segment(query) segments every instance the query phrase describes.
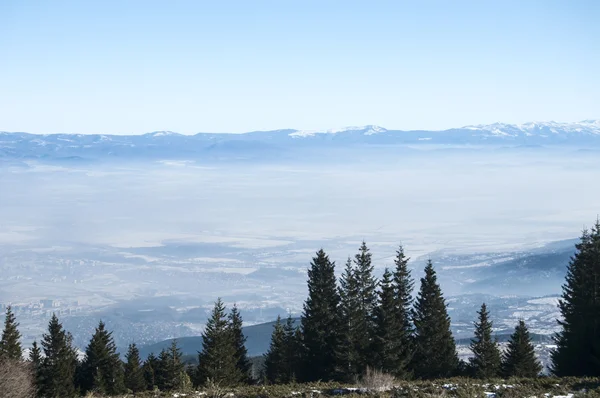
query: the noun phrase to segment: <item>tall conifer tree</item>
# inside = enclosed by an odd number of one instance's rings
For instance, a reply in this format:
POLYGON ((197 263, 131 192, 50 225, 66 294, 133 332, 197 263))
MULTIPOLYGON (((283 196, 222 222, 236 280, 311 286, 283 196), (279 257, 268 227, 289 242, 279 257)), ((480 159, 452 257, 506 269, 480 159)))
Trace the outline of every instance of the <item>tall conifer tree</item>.
POLYGON ((281 322, 281 317, 278 316, 272 332, 269 349, 265 355, 265 375, 270 384, 282 384, 287 382, 285 375, 286 356, 285 335, 283 324, 281 322))
POLYGON ((182 383, 182 379, 185 373, 184 368, 185 367, 182 361, 182 353, 177 344, 177 340, 173 340, 168 348, 162 350, 159 356, 156 364, 155 377, 156 383, 159 389, 166 391, 178 391, 182 383))
POLYGON ((552 372, 558 376, 596 377, 600 376, 600 221, 597 221, 591 231, 584 231, 579 242, 576 246, 576 253, 571 259, 567 269, 566 282, 563 286, 563 292, 558 305, 563 319, 558 322, 563 327, 555 338, 557 348, 552 354, 552 372))
POLYGON ((504 377, 510 377, 531 378, 536 377, 540 374, 542 367, 535 355, 534 347, 531 341, 529 332, 523 320, 519 320, 514 332, 511 336, 508 344, 508 348, 503 358, 502 371, 504 377))
POLYGON ((373 357, 372 352, 375 339, 375 311, 378 299, 377 294, 377 281, 373 274, 374 267, 372 263, 372 255, 365 242, 363 241, 359 250, 354 259, 355 266, 356 278, 358 284, 359 302, 360 322, 358 326, 360 339, 358 348, 359 360, 358 370, 362 375, 368 366, 373 366, 373 357))
POLYGON ((159 367, 159 361, 157 357, 151 352, 143 365, 143 372, 144 378, 146 385, 146 390, 153 390, 158 387, 156 377, 156 373, 159 367))
POLYGON ((364 324, 361 319, 359 300, 359 288, 354 264, 351 258, 348 258, 342 275, 340 279, 339 296, 340 296, 339 315, 341 323, 341 328, 337 351, 337 363, 339 378, 348 381, 353 381, 359 375, 360 357, 359 351, 360 343, 362 339, 359 325, 364 324))
POLYGON ((124 390, 123 373, 122 364, 111 332, 107 330, 104 323, 100 321, 85 351, 85 357, 81 365, 81 387, 83 392, 92 391, 113 395, 121 394, 124 390))
POLYGON ((43 360, 40 347, 35 340, 30 351, 28 359, 31 367, 31 370, 33 374, 36 393, 36 397, 39 394, 42 383, 42 370, 43 360))
POLYGON ((376 325, 374 347, 373 353, 375 357, 374 364, 376 368, 388 373, 395 373, 398 365, 399 344, 397 333, 400 329, 396 316, 394 294, 394 287, 392 283, 392 273, 386 268, 380 283, 379 302, 375 312, 375 319, 376 325))
POLYGON ((237 348, 233 340, 231 333, 224 303, 219 298, 215 304, 210 318, 202 335, 203 339, 202 350, 199 354, 199 361, 196 380, 197 384, 205 384, 208 380, 221 386, 234 386, 241 383, 244 376, 238 367, 237 348))
POLYGON ((43 339, 41 343, 44 353, 44 358, 42 363, 40 395, 49 398, 70 398, 77 395, 75 384, 75 374, 77 366, 77 355, 75 350, 72 345, 72 336, 64 330, 54 313, 48 325, 48 333, 43 335, 43 339))
POLYGON ((412 366, 416 377, 425 379, 449 377, 455 373, 458 365, 458 360, 455 342, 450 329, 450 318, 447 312, 447 307, 440 287, 437 281, 437 277, 431 261, 427 262, 425 269, 425 275, 421 280, 420 290, 416 299, 413 315, 415 330, 415 354, 413 358, 412 366))
POLYGON ((140 392, 146 390, 146 382, 144 378, 144 369, 143 371, 139 350, 134 342, 128 346, 128 350, 125 356, 126 360, 124 368, 124 375, 125 387, 134 393, 140 392))
POLYGON ((229 327, 232 334, 232 339, 236 350, 237 368, 242 376, 240 382, 247 383, 251 381, 251 364, 248 358, 246 346, 245 347, 246 339, 243 333, 242 327, 243 325, 243 319, 236 305, 234 304, 229 316, 229 327))
POLYGON ((7 306, 4 327, 0 341, 0 359, 22 360, 22 349, 20 341, 21 335, 18 329, 19 323, 17 322, 11 306, 7 306))
POLYGON ((306 381, 323 380, 334 380, 336 373, 336 351, 339 333, 339 324, 338 313, 339 297, 336 284, 335 269, 335 263, 330 261, 325 252, 321 249, 312 260, 308 273, 308 296, 305 302, 301 319, 304 350, 304 366, 303 377, 306 381))
POLYGON ((476 377, 485 379, 494 378, 500 376, 501 360, 501 354, 497 343, 492 337, 492 323, 489 317, 489 312, 485 303, 483 303, 478 314, 478 320, 475 324, 474 338, 470 346, 474 356, 470 359, 470 363, 476 377))
POLYGON ((403 247, 400 245, 396 252, 396 256, 394 261, 395 265, 393 276, 395 311, 396 322, 398 326, 395 337, 397 341, 397 351, 395 359, 395 370, 391 372, 398 378, 405 379, 413 376, 409 367, 414 352, 413 337, 414 330, 412 322, 412 294, 414 286, 414 282, 408 267, 409 258, 405 256, 403 247))

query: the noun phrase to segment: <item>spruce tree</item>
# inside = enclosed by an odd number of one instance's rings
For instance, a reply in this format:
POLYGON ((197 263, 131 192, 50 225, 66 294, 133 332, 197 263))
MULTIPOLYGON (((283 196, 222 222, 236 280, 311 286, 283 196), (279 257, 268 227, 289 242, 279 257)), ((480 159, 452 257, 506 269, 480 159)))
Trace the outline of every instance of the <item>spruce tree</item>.
POLYGON ((39 394, 42 383, 42 369, 43 359, 41 354, 41 350, 39 346, 35 340, 30 351, 28 359, 30 364, 31 370, 33 374, 36 393, 36 397, 39 394))
POLYGON ((519 322, 510 338, 507 350, 503 357, 502 372, 504 377, 510 377, 531 378, 536 377, 540 374, 542 367, 536 357, 533 344, 532 344, 529 332, 523 320, 519 320, 519 322))
POLYGON ((202 335, 203 339, 202 350, 199 354, 199 364, 197 370, 196 384, 204 384, 209 381, 222 387, 227 386, 234 386, 239 384, 243 381, 244 376, 238 367, 237 347, 235 346, 227 317, 225 306, 219 297, 215 305, 202 335))
POLYGON ((42 362, 40 395, 47 398, 70 398, 77 395, 75 384, 75 374, 77 366, 77 354, 72 345, 72 336, 64 330, 55 314, 53 314, 48 327, 48 333, 43 335, 43 339, 41 343, 44 353, 44 358, 42 362))
POLYGON ((283 325, 282 325, 280 316, 278 316, 272 332, 269 349, 265 355, 265 376, 270 384, 283 384, 287 382, 285 375, 286 350, 285 343, 285 334, 283 325))
POLYGON ((558 376, 596 377, 600 376, 600 221, 596 221, 594 227, 589 231, 583 231, 580 242, 576 246, 576 252, 568 265, 566 279, 559 305, 562 318, 559 322, 562 329, 555 338, 556 348, 552 354, 552 372, 558 376))
POLYGON ((0 341, 0 359, 22 360, 22 349, 20 341, 21 335, 18 329, 19 324, 17 322, 11 306, 7 306, 4 327, 0 341))
POLYGON ((455 342, 450 329, 450 318, 447 313, 447 307, 440 287, 437 281, 437 277, 432 262, 428 261, 425 270, 425 275, 421 280, 421 286, 415 302, 413 317, 415 329, 415 353, 413 357, 412 366, 416 377, 425 379, 449 377, 455 373, 458 365, 458 360, 455 342))
POLYGON ((242 331, 243 321, 241 315, 236 305, 234 304, 229 316, 229 327, 232 334, 232 338, 236 351, 237 367, 242 376, 240 382, 247 383, 251 381, 251 364, 248 358, 247 349, 245 345, 246 339, 242 331))
POLYGON ((338 378, 347 381, 354 381, 360 372, 360 355, 359 350, 362 339, 360 325, 364 325, 361 316, 359 301, 359 288, 354 265, 351 258, 348 258, 344 271, 340 279, 339 296, 340 296, 339 315, 341 323, 341 329, 336 352, 337 360, 338 378))
POLYGON ((394 294, 394 287, 392 283, 392 273, 386 268, 380 283, 379 302, 375 310, 375 337, 373 354, 376 359, 372 362, 376 368, 388 373, 395 373, 398 361, 397 356, 399 353, 399 342, 396 334, 401 329, 397 322, 396 316, 394 294))
POLYGON ((412 295, 414 284, 410 271, 408 267, 409 258, 405 256, 403 247, 399 245, 394 262, 396 266, 393 275, 394 298, 395 304, 395 321, 398 326, 395 336, 397 351, 395 355, 395 363, 393 373, 397 378, 406 379, 412 376, 409 366, 413 355, 413 340, 412 307, 413 300, 412 295))
POLYGON ((179 391, 182 381, 183 373, 185 373, 185 367, 182 361, 182 354, 177 344, 177 340, 173 340, 168 348, 162 350, 159 355, 154 371, 155 381, 158 388, 163 391, 179 391))
POLYGON ((331 261, 322 248, 312 260, 308 273, 308 296, 304 304, 301 320, 304 350, 303 354, 304 366, 302 378, 306 381, 325 380, 331 380, 335 378, 336 372, 336 349, 338 345, 339 325, 338 313, 339 297, 336 284, 335 269, 335 263, 331 261))
POLYGON ((301 336, 300 328, 294 326, 294 321, 290 314, 288 316, 285 325, 283 326, 285 359, 284 378, 286 383, 295 382, 298 374, 301 363, 301 336))
POLYGON ((367 366, 373 366, 373 357, 372 352, 375 339, 375 311, 378 299, 377 294, 377 281, 373 274, 372 256, 364 241, 354 259, 356 276, 356 280, 358 285, 359 321, 357 325, 357 330, 359 338, 357 347, 358 353, 358 370, 360 374, 365 373, 367 366))
POLYGON ((470 363, 476 377, 485 379, 494 378, 500 376, 501 362, 501 354, 497 342, 492 339, 492 329, 493 325, 489 318, 489 313, 484 302, 478 312, 478 320, 475 324, 475 337, 472 341, 470 347, 474 355, 470 359, 470 363))
POLYGON ((85 351, 85 357, 81 365, 81 370, 80 385, 83 392, 92 391, 112 395, 116 395, 122 393, 124 389, 123 373, 122 364, 111 332, 107 330, 104 323, 100 321, 85 351))
POLYGON ((143 373, 146 386, 146 390, 153 390, 158 387, 156 379, 156 372, 159 367, 159 361, 157 357, 151 352, 143 365, 143 373))
POLYGON ((144 378, 144 371, 142 367, 141 359, 139 354, 139 350, 134 342, 128 346, 128 350, 125 356, 126 360, 124 368, 124 377, 125 387, 133 393, 141 392, 146 390, 146 382, 144 378))

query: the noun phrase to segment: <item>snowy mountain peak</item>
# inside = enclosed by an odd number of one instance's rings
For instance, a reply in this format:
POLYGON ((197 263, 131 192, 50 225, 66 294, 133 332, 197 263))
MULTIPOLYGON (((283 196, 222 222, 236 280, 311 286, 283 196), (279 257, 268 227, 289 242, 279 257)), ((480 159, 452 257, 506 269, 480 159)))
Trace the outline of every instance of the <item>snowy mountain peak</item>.
POLYGON ((366 125, 364 126, 352 126, 334 129, 322 130, 298 130, 294 132, 289 134, 290 137, 309 137, 314 136, 318 134, 336 134, 350 132, 358 132, 364 135, 371 135, 380 133, 388 131, 388 130, 382 127, 374 125, 366 125))
POLYGON ((508 137, 558 135, 567 135, 575 133, 593 135, 600 135, 600 120, 584 120, 584 121, 573 123, 563 123, 551 121, 549 122, 531 122, 517 125, 513 124, 495 123, 487 125, 474 125, 462 127, 464 129, 478 131, 491 136, 502 137, 500 136, 508 137))

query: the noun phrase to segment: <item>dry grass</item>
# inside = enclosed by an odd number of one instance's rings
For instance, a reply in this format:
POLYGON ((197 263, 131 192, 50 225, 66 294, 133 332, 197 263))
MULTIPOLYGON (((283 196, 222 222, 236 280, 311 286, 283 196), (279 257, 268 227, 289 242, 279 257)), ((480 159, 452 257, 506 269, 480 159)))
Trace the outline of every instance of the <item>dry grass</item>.
POLYGON ((35 390, 33 373, 28 365, 22 361, 10 360, 0 360, 0 397, 5 398, 31 398, 35 397, 35 390))
POLYGON ((359 381, 359 386, 369 391, 377 392, 381 392, 388 391, 394 388, 396 382, 395 377, 391 375, 378 370, 367 367, 366 371, 359 381))

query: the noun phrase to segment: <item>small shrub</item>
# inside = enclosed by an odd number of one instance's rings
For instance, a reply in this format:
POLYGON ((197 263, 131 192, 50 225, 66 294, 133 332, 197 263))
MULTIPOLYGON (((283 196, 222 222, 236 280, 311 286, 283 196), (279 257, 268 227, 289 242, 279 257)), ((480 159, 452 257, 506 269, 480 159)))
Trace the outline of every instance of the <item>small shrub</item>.
POLYGON ((394 386, 396 381, 393 376, 384 372, 367 367, 365 374, 362 377, 359 382, 359 385, 364 388, 371 392, 382 392, 391 390, 394 386))

